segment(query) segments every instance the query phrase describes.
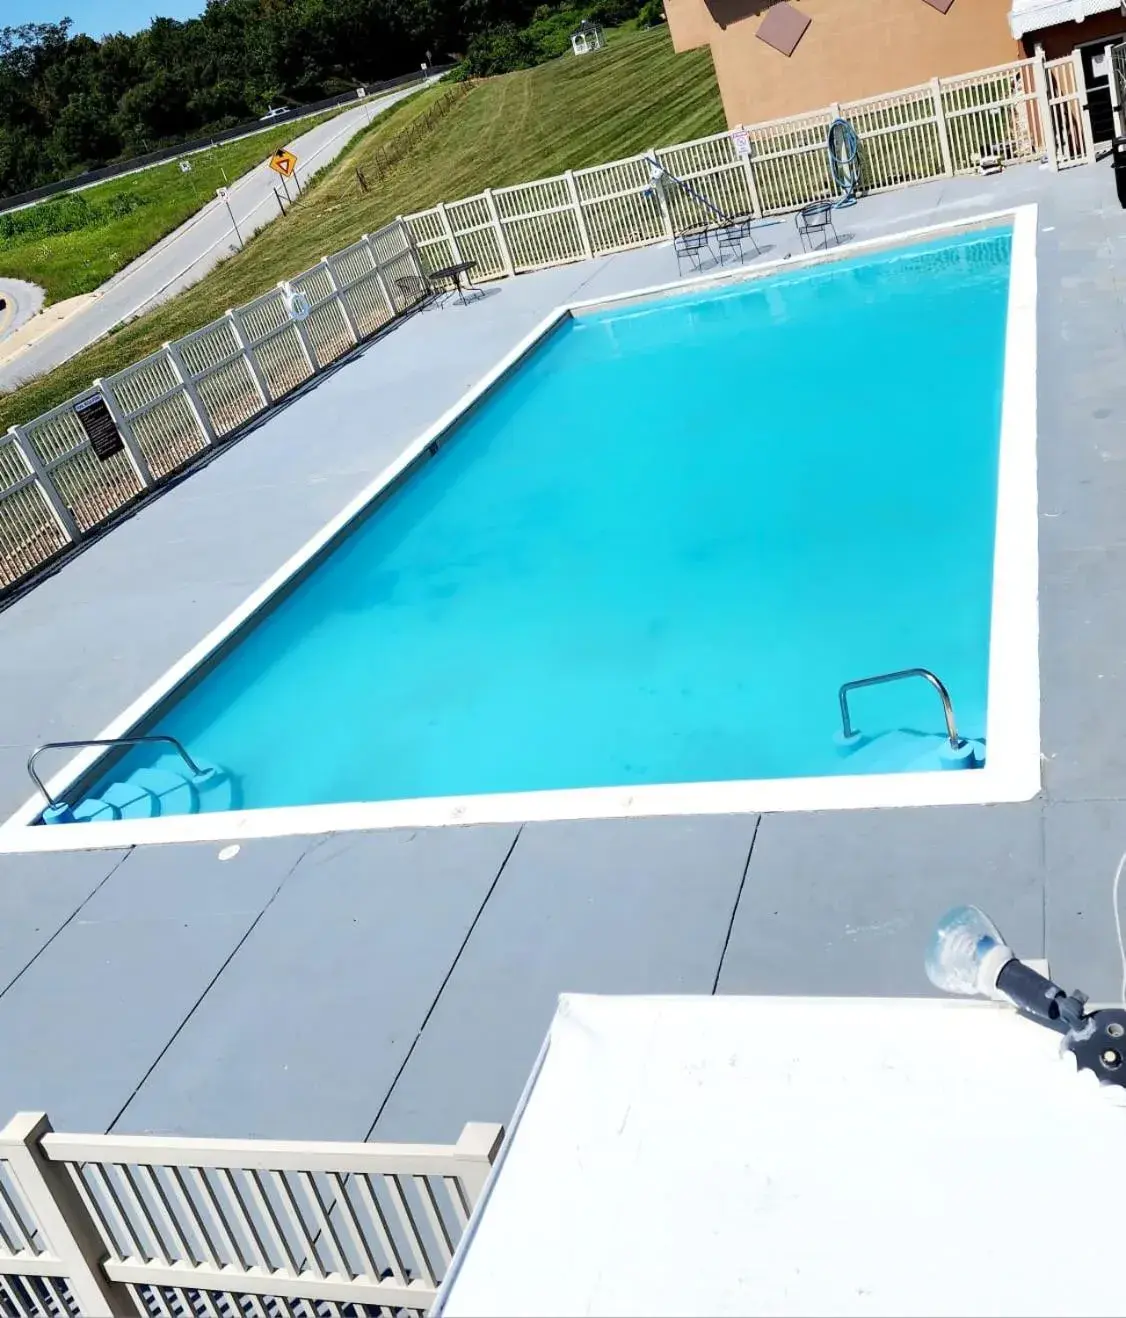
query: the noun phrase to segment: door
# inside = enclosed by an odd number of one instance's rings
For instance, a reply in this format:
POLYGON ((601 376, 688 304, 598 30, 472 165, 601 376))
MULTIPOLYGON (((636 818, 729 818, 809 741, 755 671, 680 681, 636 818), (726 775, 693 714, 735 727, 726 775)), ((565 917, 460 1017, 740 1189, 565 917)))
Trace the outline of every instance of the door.
POLYGON ((1087 101, 1093 139, 1096 144, 1109 142, 1116 136, 1114 110, 1111 89, 1112 62, 1109 45, 1100 44, 1096 46, 1084 46, 1080 48, 1083 67, 1087 101))
POLYGON ((1109 51, 1111 66, 1111 84, 1112 102, 1117 111, 1116 123, 1117 135, 1122 135, 1125 130, 1123 126, 1123 109, 1126 105, 1126 40, 1111 46, 1109 51))

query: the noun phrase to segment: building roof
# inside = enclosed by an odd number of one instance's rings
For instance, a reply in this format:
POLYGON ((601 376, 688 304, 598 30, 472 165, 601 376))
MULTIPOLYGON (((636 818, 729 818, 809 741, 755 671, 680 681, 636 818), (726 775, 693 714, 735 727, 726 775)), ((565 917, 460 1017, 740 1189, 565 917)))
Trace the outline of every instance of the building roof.
POLYGON ((998 1005, 954 1000, 673 996, 564 995, 495 1175, 434 1316, 677 1313, 744 1315, 1115 1312, 1116 1278, 1050 1250, 1030 1258, 1045 1203, 1084 1204, 1084 1257, 1111 1257, 1121 1233, 1115 1180, 1101 1175, 1101 1150, 1121 1139, 1122 1112, 1060 1060, 1059 1036, 998 1005), (1004 1211, 981 1186, 1004 1187, 1004 1211))
POLYGON ((1013 0, 1009 16, 1010 28, 1015 38, 1055 25, 1070 22, 1078 23, 1089 17, 1120 8, 1120 0, 1013 0))

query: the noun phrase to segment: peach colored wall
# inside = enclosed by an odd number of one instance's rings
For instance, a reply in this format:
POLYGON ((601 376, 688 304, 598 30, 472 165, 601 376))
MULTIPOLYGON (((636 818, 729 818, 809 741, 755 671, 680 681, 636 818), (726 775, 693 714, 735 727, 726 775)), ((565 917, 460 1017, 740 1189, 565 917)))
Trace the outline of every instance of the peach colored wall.
POLYGON ((766 0, 665 0, 665 9, 676 50, 710 44, 728 125, 768 120, 926 82, 933 76, 946 76, 1001 64, 1022 56, 1022 51, 1009 32, 1007 17, 1011 0, 956 0, 945 16, 921 0, 791 0, 812 22, 790 58, 756 39, 766 0))

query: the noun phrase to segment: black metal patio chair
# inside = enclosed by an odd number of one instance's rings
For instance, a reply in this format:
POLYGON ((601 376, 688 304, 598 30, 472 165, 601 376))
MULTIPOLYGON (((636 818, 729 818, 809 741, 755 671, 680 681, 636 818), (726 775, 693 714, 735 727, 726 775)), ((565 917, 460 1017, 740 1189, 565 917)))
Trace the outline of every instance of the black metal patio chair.
POLYGON ((840 240, 833 222, 834 203, 830 201, 819 201, 803 207, 794 218, 804 251, 823 250, 829 246, 829 236, 832 235, 833 245, 838 245, 840 240), (822 236, 819 243, 814 241, 818 234, 822 236))
POLYGON ((709 232, 706 227, 700 229, 687 231, 676 235, 674 239, 674 248, 678 265, 678 276, 681 272, 685 260, 698 271, 702 270, 701 253, 706 252, 710 255, 709 232))
POLYGON ((394 282, 397 293, 404 305, 401 309, 417 306, 424 311, 434 300, 439 293, 425 276, 410 275, 397 277, 394 282))
POLYGON ((744 242, 749 240, 754 248, 756 256, 762 255, 762 251, 753 232, 753 216, 738 216, 725 226, 716 226, 717 244, 720 264, 726 264, 725 252, 737 257, 741 265, 744 259, 744 242))

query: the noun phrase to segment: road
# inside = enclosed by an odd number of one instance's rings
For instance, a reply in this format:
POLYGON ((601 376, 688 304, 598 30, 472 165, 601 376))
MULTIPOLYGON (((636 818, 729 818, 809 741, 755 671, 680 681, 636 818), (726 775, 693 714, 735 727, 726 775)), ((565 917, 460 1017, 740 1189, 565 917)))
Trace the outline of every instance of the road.
MULTIPOLYGON (((9 390, 65 361, 114 328, 199 280, 239 247, 239 243, 280 216, 274 186, 281 190, 283 180, 262 163, 231 186, 227 203, 215 198, 197 214, 104 284, 97 292, 96 301, 0 366, 0 391, 9 390)), ((302 180, 335 158, 369 119, 420 88, 415 84, 356 106, 289 141, 280 135, 288 130, 280 124, 278 145, 286 144, 298 157, 297 175, 302 180)), ((264 155, 271 149, 269 138, 263 137, 264 155)))
POLYGON ((39 311, 43 303, 43 290, 32 284, 25 281, 0 277, 0 298, 5 304, 0 310, 0 343, 39 311))

